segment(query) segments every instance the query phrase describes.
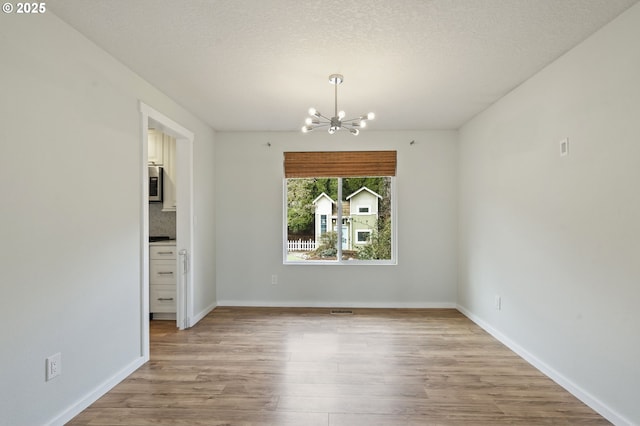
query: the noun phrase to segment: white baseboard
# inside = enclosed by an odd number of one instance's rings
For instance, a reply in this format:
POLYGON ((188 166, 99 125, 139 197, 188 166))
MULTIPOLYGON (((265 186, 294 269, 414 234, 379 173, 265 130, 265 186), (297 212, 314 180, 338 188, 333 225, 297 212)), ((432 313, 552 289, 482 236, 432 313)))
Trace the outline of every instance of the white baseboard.
POLYGON ((216 308, 217 304, 213 303, 200 312, 193 317, 190 322, 190 326, 194 326, 196 324, 202 319, 209 313, 216 308))
POLYGON ((62 426, 80 413, 105 394, 123 380, 139 368, 148 360, 143 357, 139 357, 131 363, 76 402, 62 412, 47 424, 49 426, 62 426))
POLYGON ((462 306, 457 305, 457 309, 467 317, 494 337, 537 369, 602 416, 615 425, 632 425, 632 422, 609 407, 598 399, 537 357, 523 347, 479 317, 474 314, 462 306))
POLYGON ((285 302, 279 301, 258 301, 236 300, 219 300, 217 306, 260 307, 289 307, 312 308, 373 308, 396 309, 457 309, 457 304, 446 302, 422 303, 385 303, 353 302, 320 302, 298 301, 293 302, 289 301, 285 302))

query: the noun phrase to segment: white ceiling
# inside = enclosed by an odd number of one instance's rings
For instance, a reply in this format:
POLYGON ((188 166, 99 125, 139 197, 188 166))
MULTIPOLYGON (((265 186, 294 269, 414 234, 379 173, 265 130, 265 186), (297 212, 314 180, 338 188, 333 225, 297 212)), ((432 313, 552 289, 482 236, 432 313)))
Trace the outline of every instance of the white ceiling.
POLYGON ((346 80, 339 87, 339 107, 351 116, 373 111, 378 115, 369 128, 379 130, 455 129, 640 0, 212 0, 48 0, 48 9, 217 130, 300 130, 310 106, 333 116, 333 87, 328 81, 329 74, 342 73, 346 80))

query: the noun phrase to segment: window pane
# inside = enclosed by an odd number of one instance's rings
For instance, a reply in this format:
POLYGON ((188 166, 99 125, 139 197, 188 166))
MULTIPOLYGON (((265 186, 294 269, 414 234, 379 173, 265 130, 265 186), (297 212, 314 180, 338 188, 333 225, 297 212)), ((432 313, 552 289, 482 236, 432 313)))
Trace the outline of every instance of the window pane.
POLYGON ((287 261, 306 262, 336 260, 337 249, 336 210, 336 203, 338 188, 338 178, 290 178, 286 180, 287 190, 287 261))
POLYGON ((287 221, 286 261, 291 262, 344 261, 355 262, 362 260, 371 262, 376 260, 387 261, 392 260, 392 202, 391 185, 392 177, 351 177, 347 178, 286 178, 287 203, 286 207, 287 221), (338 261, 338 255, 341 251, 342 257, 338 261), (341 191, 340 196, 338 189, 339 184, 341 191))
POLYGON ((342 179, 343 209, 343 235, 342 260, 391 260, 392 256, 391 221, 391 177, 352 177, 342 179))

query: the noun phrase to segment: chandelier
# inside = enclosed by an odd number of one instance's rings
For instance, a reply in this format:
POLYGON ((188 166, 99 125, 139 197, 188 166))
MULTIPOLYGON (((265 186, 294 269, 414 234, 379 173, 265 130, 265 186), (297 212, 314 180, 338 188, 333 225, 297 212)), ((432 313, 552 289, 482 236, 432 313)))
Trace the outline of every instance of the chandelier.
POLYGON ((366 122, 375 118, 375 114, 372 112, 356 118, 344 119, 345 115, 345 111, 338 111, 337 98, 338 85, 342 83, 344 79, 341 74, 333 74, 329 76, 329 82, 335 86, 334 93, 334 116, 330 118, 323 115, 313 107, 308 110, 310 116, 306 119, 305 124, 302 128, 302 133, 306 133, 321 127, 328 127, 328 131, 331 135, 344 128, 354 135, 359 135, 359 129, 366 127, 366 122))

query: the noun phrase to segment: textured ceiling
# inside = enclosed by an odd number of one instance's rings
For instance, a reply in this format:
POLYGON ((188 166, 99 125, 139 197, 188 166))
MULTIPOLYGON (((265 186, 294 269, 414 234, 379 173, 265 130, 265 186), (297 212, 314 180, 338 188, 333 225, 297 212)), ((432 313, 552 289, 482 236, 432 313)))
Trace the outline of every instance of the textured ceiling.
POLYGON ((332 116, 334 87, 328 83, 329 74, 342 73, 346 80, 339 87, 339 107, 350 116, 372 111, 378 115, 369 128, 381 130, 412 129, 455 129, 640 0, 306 0, 48 0, 48 9, 217 130, 300 130, 310 105, 332 116))

